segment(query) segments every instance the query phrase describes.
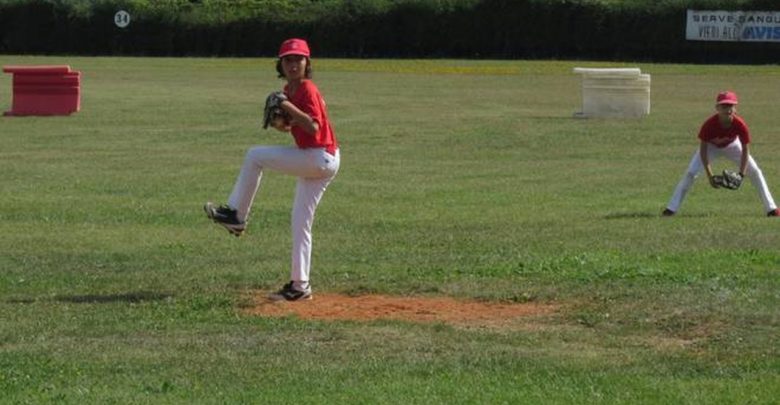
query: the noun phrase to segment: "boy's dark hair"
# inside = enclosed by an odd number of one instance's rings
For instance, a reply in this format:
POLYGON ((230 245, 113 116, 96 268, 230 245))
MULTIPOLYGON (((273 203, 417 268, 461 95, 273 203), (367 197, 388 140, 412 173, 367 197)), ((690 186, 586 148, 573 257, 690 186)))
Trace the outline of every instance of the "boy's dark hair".
MULTIPOLYGON (((306 58, 306 66, 305 70, 304 75, 305 78, 310 79, 312 78, 312 71, 311 62, 310 58, 306 58)), ((276 63, 276 70, 278 74, 278 78, 283 78, 285 77, 282 66, 282 60, 283 59, 279 58, 276 63)))

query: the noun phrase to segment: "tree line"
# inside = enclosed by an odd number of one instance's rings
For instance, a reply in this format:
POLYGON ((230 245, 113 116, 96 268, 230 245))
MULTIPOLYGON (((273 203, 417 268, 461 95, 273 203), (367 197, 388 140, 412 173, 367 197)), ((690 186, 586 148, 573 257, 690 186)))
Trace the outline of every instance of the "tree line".
POLYGON ((57 54, 167 56, 273 56, 283 38, 306 37, 319 57, 388 58, 476 58, 519 59, 574 58, 709 63, 777 63, 780 59, 780 42, 709 42, 685 40, 686 9, 780 11, 780 2, 774 0, 232 0, 0 0, 0 52, 8 54, 57 54), (121 9, 130 15, 129 24, 122 29, 115 24, 115 15, 121 9))

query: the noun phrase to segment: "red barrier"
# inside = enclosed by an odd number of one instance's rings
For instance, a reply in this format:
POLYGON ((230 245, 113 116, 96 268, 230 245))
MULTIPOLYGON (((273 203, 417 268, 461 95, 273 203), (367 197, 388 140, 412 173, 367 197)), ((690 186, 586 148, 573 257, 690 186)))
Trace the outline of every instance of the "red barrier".
POLYGON ((6 115, 18 116, 41 115, 67 115, 80 110, 80 82, 81 76, 80 72, 72 71, 68 65, 38 65, 36 66, 3 66, 3 72, 13 74, 13 98, 11 110, 4 113, 6 115))

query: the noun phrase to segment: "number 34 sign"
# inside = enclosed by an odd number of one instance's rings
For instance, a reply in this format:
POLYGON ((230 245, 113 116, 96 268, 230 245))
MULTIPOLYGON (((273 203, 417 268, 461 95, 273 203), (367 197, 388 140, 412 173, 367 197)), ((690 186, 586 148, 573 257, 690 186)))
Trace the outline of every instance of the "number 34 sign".
POLYGON ((131 18, 129 13, 127 11, 121 10, 114 15, 114 22, 116 26, 120 28, 124 28, 128 26, 130 23, 131 18))

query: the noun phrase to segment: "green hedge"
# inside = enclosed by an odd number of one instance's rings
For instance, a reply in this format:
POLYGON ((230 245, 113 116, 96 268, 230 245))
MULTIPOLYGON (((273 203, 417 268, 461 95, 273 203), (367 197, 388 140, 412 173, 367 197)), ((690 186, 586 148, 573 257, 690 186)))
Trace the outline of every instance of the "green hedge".
POLYGON ((780 11, 780 2, 774 0, 370 0, 0 0, 0 52, 105 55, 133 55, 272 56, 283 38, 295 36, 308 38, 318 56, 361 57, 556 58, 624 59, 690 62, 778 63, 779 43, 737 43, 685 41, 686 9, 751 10, 780 11), (113 24, 113 15, 122 8, 132 15, 131 25, 121 30, 113 24))

